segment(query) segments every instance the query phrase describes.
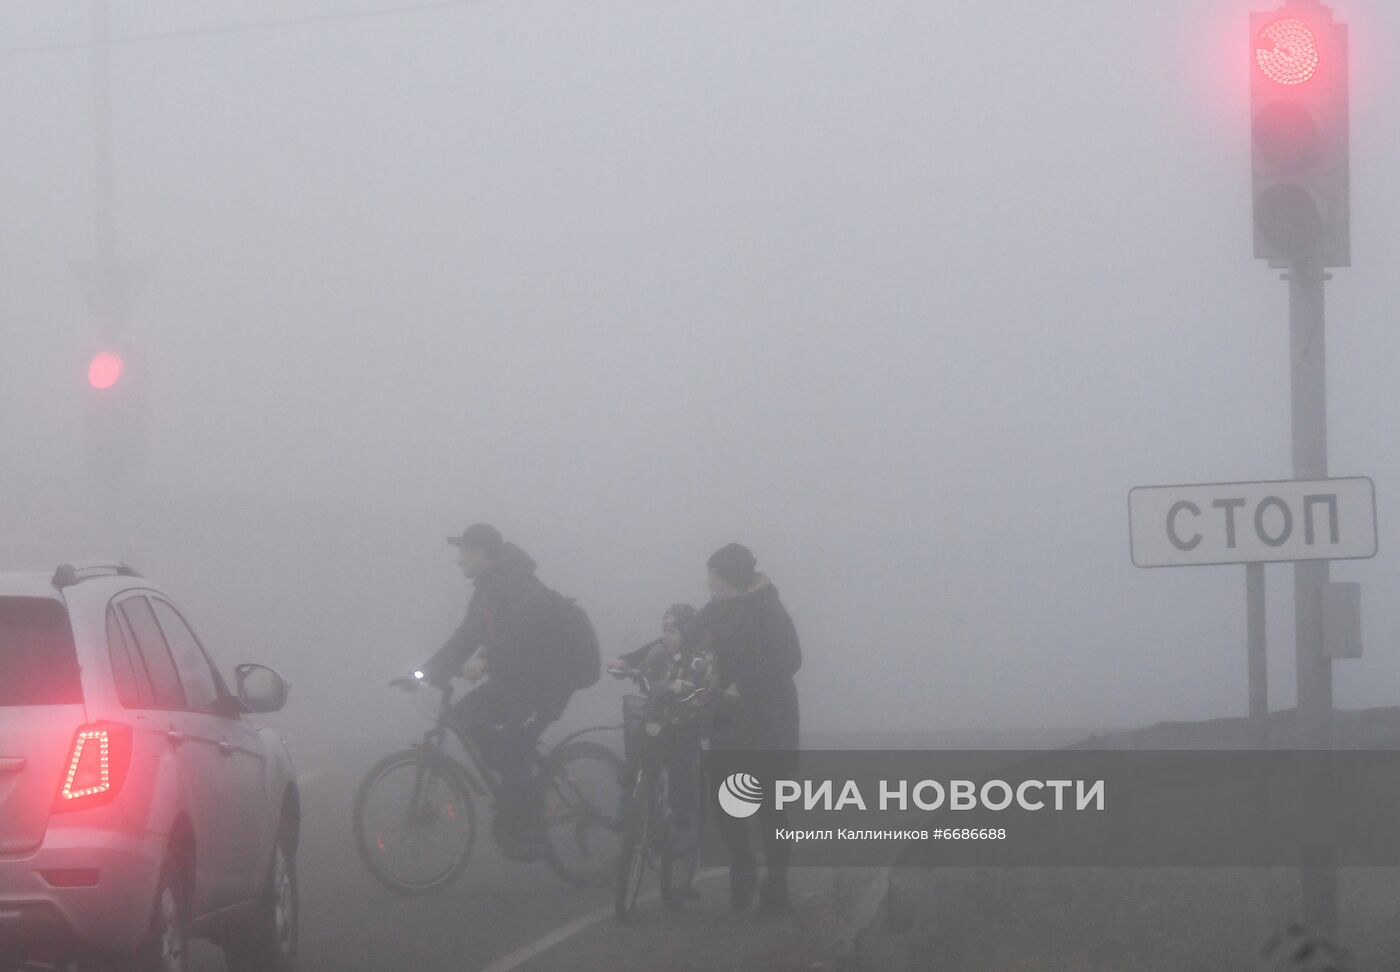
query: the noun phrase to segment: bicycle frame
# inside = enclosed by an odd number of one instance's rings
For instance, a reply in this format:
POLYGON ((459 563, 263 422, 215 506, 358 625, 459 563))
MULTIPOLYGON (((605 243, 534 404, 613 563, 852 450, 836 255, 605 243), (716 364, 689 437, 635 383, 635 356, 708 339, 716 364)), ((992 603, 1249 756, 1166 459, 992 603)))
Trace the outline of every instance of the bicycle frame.
MULTIPOLYGON (((702 695, 699 685, 683 696, 671 693, 674 682, 654 683, 639 669, 609 670, 616 677, 631 679, 643 693, 639 705, 630 704, 639 697, 627 696, 624 701, 624 725, 627 777, 624 784, 624 833, 623 854, 615 888, 614 909, 617 919, 626 921, 634 909, 647 869, 657 870, 663 906, 668 908, 677 906, 685 895, 672 883, 679 877, 674 868, 681 859, 679 879, 687 888, 693 876, 696 847, 678 852, 675 847, 676 816, 672 808, 672 758, 673 748, 687 730, 683 715, 686 705, 702 695)), ((695 807, 694 827, 698 828, 702 818, 699 806, 695 807)))
MULTIPOLYGON (((655 800, 660 795, 660 810, 668 819, 670 812, 666 794, 670 787, 670 775, 666 749, 671 743, 673 734, 680 731, 677 716, 683 706, 700 694, 698 689, 685 696, 673 696, 652 683, 641 671, 614 672, 615 677, 627 677, 642 691, 645 701, 641 718, 642 724, 658 724, 661 731, 635 754, 628 756, 627 764, 632 776, 627 782, 627 789, 631 790, 644 767, 651 767, 656 783, 651 798, 655 800)), ((628 732, 624 724, 623 731, 628 732)))
MULTIPOLYGON (((413 744, 413 748, 431 751, 457 767, 475 795, 495 800, 499 798, 502 785, 498 773, 491 766, 466 728, 451 718, 451 707, 455 691, 453 685, 449 684, 440 689, 439 711, 434 726, 425 732, 422 742, 413 744), (467 755, 467 763, 455 758, 446 751, 444 741, 449 731, 467 755)), ((535 755, 537 763, 544 763, 554 751, 585 734, 622 729, 618 726, 593 726, 578 730, 547 747, 542 738, 535 741, 535 755)))

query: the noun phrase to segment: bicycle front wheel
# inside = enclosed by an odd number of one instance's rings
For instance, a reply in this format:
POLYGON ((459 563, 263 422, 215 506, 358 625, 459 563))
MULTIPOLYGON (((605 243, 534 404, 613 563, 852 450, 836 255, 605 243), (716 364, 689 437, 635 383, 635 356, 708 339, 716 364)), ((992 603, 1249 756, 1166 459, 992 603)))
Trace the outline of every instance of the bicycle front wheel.
POLYGON ((657 783, 656 767, 645 765, 639 769, 628 803, 624 824, 622 848, 618 862, 615 895, 615 916, 620 921, 626 921, 634 909, 647 867, 652 837, 654 807, 656 802, 654 790, 657 783))
MULTIPOLYGON (((662 906, 667 909, 677 908, 685 901, 699 896, 693 886, 697 873, 703 811, 697 800, 691 808, 691 827, 685 831, 678 831, 673 817, 667 839, 661 848, 659 864, 660 894, 662 906)), ((696 794, 700 785, 699 769, 698 764, 690 770, 690 785, 696 794)), ((674 778, 668 778, 668 784, 674 785, 674 778)))
POLYGON ((685 846, 677 847, 675 838, 670 838, 661 850, 659 863, 660 895, 662 906, 667 909, 677 908, 687 899, 698 896, 693 887, 698 868, 699 846, 699 835, 697 831, 685 846))
POLYGON ((595 742, 576 740, 551 753, 547 760, 546 805, 547 864, 568 883, 582 887, 603 886, 614 876, 620 848, 622 827, 617 815, 622 795, 623 762, 613 751, 595 742))
POLYGON ((465 781, 446 759, 418 750, 406 750, 387 756, 370 769, 356 795, 353 814, 353 837, 359 856, 372 875, 387 888, 402 895, 432 894, 446 888, 458 878, 471 857, 476 835, 476 811, 465 781))

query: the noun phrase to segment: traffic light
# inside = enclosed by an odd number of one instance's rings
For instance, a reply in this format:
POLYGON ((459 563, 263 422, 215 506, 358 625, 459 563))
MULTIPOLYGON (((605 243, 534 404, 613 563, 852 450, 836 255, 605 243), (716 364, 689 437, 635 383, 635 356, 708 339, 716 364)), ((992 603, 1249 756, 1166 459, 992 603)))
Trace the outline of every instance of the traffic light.
POLYGON ((1350 265, 1349 218, 1347 58, 1347 27, 1334 21, 1331 11, 1316 0, 1293 0, 1275 12, 1251 14, 1251 125, 1255 256, 1282 265, 1308 263, 1322 268, 1350 265))
POLYGON ((88 380, 91 387, 97 390, 106 390, 115 386, 120 379, 124 367, 124 363, 120 355, 115 352, 103 351, 94 355, 90 362, 88 370, 88 380))
POLYGON ((137 357, 128 350, 124 354, 112 349, 103 349, 90 358, 87 370, 87 452, 89 469, 93 474, 105 477, 119 476, 145 462, 147 448, 145 398, 140 369, 134 366, 137 357))

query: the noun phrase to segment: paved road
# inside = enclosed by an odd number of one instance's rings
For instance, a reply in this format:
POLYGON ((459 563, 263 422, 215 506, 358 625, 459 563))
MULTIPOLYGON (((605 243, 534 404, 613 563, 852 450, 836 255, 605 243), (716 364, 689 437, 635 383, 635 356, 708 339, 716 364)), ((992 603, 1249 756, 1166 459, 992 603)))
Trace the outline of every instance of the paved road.
MULTIPOLYGON (((350 809, 356 788, 366 769, 382 754, 400 746, 407 733, 397 734, 376 740, 362 738, 344 748, 363 752, 363 757, 317 757, 317 739, 292 739, 302 767, 304 823, 299 859, 302 909, 301 967, 308 972, 415 969, 421 972, 552 972, 558 970, 754 969, 820 969, 829 957, 832 928, 841 918, 832 912, 832 875, 828 872, 794 872, 795 918, 768 921, 728 913, 724 881, 715 876, 703 885, 704 899, 677 913, 663 913, 655 900, 641 905, 634 923, 621 928, 611 919, 611 888, 582 890, 568 886, 543 865, 506 862, 489 838, 486 807, 480 807, 477 848, 470 867, 449 891, 433 897, 401 898, 378 886, 361 865, 350 841, 350 809)), ((945 737, 898 739, 829 737, 810 741, 822 746, 961 746, 1027 744, 1022 740, 984 739, 976 734, 949 734, 945 737)), ((213 946, 196 942, 193 972, 221 972, 222 956, 213 946)))
MULTIPOLYGON (((303 842, 299 856, 302 914, 301 967, 306 972, 413 969, 417 972, 531 972, 556 969, 760 969, 774 968, 774 954, 807 956, 829 918, 822 912, 830 877, 813 874, 793 878, 799 916, 775 921, 729 914, 723 871, 712 870, 701 884, 705 899, 676 914, 664 913, 654 898, 642 901, 632 926, 619 928, 611 917, 612 888, 580 889, 567 885, 542 863, 520 864, 505 860, 489 838, 484 806, 473 863, 452 888, 437 896, 402 898, 377 885, 361 864, 350 841, 350 807, 363 771, 390 746, 368 749, 363 759, 307 759, 302 770, 303 842)), ((220 972, 224 967, 220 950, 200 941, 193 946, 192 972, 220 972)), ((804 957, 792 968, 820 968, 817 963, 804 957)))
MULTIPOLYGON (((303 843, 298 857, 302 911, 301 967, 308 972, 395 969, 466 971, 487 968, 493 961, 610 902, 610 889, 582 890, 568 886, 542 864, 521 864, 505 861, 488 837, 486 818, 479 821, 477 847, 471 864, 456 885, 438 896, 400 898, 378 885, 359 862, 350 839, 350 809, 359 778, 380 753, 375 751, 364 759, 309 766, 302 770, 303 843)), ((196 942, 194 972, 217 972, 224 967, 220 951, 206 944, 196 942)))

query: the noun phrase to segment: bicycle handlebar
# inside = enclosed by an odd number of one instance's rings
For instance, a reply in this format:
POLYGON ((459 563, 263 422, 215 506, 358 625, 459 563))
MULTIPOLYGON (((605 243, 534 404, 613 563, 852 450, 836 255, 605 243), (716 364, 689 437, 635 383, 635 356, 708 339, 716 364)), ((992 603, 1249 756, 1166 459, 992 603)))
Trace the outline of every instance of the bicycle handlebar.
MULTIPOLYGON (((694 702, 708 691, 709 686, 684 681, 679 678, 666 684, 663 689, 671 694, 675 702, 685 704, 694 702), (687 686, 691 686, 691 690, 684 695, 675 686, 687 686)), ((650 696, 653 691, 653 685, 640 668, 608 668, 607 673, 618 679, 630 679, 641 689, 644 694, 650 696)))
POLYGON ((608 674, 617 679, 628 679, 633 682, 647 695, 651 695, 651 684, 640 668, 611 668, 606 669, 608 674))
POLYGON ((424 672, 416 670, 410 675, 395 677, 388 682, 389 686, 410 692, 416 691, 419 686, 429 685, 440 690, 444 706, 450 701, 454 691, 451 682, 437 683, 429 680, 424 672))

